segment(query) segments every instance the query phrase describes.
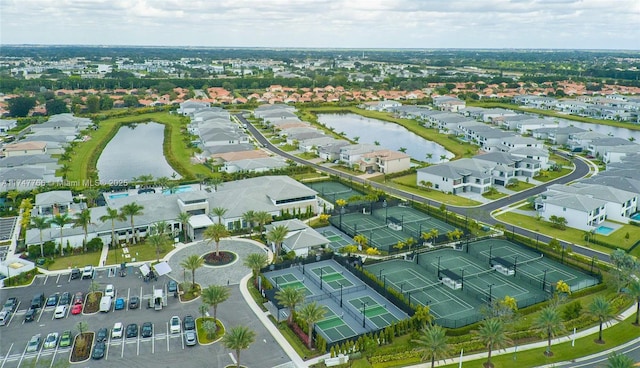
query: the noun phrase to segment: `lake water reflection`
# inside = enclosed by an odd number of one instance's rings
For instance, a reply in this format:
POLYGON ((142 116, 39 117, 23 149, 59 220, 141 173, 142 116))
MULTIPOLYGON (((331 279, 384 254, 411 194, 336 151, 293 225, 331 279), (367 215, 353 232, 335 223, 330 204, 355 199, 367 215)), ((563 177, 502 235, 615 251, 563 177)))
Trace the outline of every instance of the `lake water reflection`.
POLYGON ((128 181, 137 176, 150 174, 156 178, 165 176, 171 178, 175 173, 175 178, 180 178, 167 162, 163 154, 164 125, 156 123, 143 123, 145 124, 125 125, 121 127, 102 152, 97 163, 98 175, 101 182, 124 180, 128 181))

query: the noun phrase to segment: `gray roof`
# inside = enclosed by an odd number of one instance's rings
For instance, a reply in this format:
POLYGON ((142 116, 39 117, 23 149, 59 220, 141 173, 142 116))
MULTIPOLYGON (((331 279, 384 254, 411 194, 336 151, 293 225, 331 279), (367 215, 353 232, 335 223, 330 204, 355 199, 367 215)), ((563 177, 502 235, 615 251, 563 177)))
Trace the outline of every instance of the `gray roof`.
POLYGON ((11 156, 0 159, 0 167, 6 167, 4 168, 13 167, 17 167, 21 166, 30 165, 36 166, 39 164, 56 163, 57 159, 53 158, 47 154, 39 154, 35 155, 11 156))
POLYGON ((558 206, 563 207, 569 208, 584 212, 588 212, 604 206, 606 203, 605 201, 593 198, 580 194, 566 193, 556 195, 547 197, 547 198, 544 202, 558 206))
POLYGON ((545 157, 549 157, 550 155, 548 151, 546 150, 541 149, 533 147, 521 147, 517 148, 514 148, 510 150, 509 151, 510 154, 517 155, 534 156, 545 157))
POLYGON ((71 191, 65 190, 59 191, 52 191, 41 193, 36 194, 35 201, 35 206, 41 206, 52 205, 60 203, 69 203, 73 202, 73 196, 71 191))
POLYGON ((240 144, 221 145, 213 146, 209 146, 204 149, 210 154, 213 154, 233 152, 253 151, 256 147, 252 144, 248 143, 238 143, 240 144))
POLYGON ((48 175, 53 176, 53 172, 46 170, 46 168, 38 166, 22 166, 20 167, 4 168, 0 168, 0 179, 8 181, 33 180, 45 180, 48 175))
POLYGON ((636 193, 640 194, 640 179, 625 178, 627 177, 610 176, 596 175, 586 179, 580 180, 581 183, 590 184, 597 184, 610 187, 615 188, 629 192, 636 193))
POLYGON ((518 161, 522 159, 514 157, 508 153, 504 152, 490 152, 488 153, 474 156, 473 159, 485 161, 497 164, 511 165, 518 161))
POLYGON ((592 145, 603 147, 604 146, 615 146, 634 145, 638 145, 633 142, 632 142, 627 139, 615 137, 608 137, 604 138, 600 138, 594 139, 591 142, 592 145))
POLYGON ((228 161, 227 166, 233 166, 237 167, 241 171, 250 171, 260 169, 275 169, 282 168, 288 166, 284 159, 277 157, 266 157, 260 158, 245 159, 233 161, 228 161))

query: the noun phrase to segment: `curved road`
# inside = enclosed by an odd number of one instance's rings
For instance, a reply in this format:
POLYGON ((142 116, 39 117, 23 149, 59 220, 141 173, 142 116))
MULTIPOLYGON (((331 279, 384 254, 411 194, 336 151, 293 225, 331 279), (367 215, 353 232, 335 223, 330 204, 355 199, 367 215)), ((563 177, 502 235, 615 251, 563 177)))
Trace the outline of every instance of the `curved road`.
MULTIPOLYGON (((501 224, 510 231, 531 238, 535 238, 543 242, 547 243, 553 238, 527 229, 517 227, 497 220, 491 216, 491 212, 544 192, 549 185, 556 184, 565 184, 584 177, 590 172, 589 165, 581 159, 572 158, 576 170, 567 175, 543 184, 485 204, 473 207, 447 206, 448 210, 462 216, 466 216, 490 225, 501 224)), ((312 167, 317 170, 348 179, 355 182, 366 184, 398 197, 431 205, 440 206, 441 202, 426 198, 398 189, 389 187, 383 184, 371 181, 330 168, 315 164, 284 151, 269 142, 267 138, 241 114, 233 115, 243 124, 244 124, 259 144, 273 152, 298 163, 312 167)), ((573 252, 608 262, 610 259, 608 254, 570 243, 559 241, 563 247, 570 246, 573 252)))

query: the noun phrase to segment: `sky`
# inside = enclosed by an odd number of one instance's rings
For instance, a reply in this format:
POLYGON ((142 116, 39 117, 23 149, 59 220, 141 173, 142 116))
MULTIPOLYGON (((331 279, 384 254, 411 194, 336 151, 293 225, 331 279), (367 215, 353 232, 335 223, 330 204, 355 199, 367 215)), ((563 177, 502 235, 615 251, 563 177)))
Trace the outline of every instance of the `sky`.
POLYGON ((0 0, 0 44, 59 44, 181 46, 299 48, 517 48, 572 49, 621 49, 640 50, 640 0, 0 0))

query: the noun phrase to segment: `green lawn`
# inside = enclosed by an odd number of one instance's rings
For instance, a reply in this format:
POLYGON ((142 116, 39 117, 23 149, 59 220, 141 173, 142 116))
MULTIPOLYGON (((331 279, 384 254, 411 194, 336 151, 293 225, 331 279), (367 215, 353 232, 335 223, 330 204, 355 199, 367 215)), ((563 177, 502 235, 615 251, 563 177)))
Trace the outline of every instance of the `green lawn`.
POLYGON ((98 264, 100 259, 101 251, 96 252, 84 253, 54 258, 54 262, 49 265, 48 270, 59 270, 75 268, 81 268, 87 265, 98 266, 98 264))
MULTIPOLYGON (((123 262, 133 262, 133 257, 138 261, 157 261, 156 252, 155 248, 143 242, 136 245, 128 245, 127 248, 131 258, 123 258, 123 250, 121 246, 116 249, 109 249, 107 260, 107 264, 111 264, 118 265, 123 262)), ((167 245, 160 251, 160 258, 161 258, 174 248, 172 245, 167 245)))
POLYGON ((491 194, 487 193, 482 194, 483 197, 492 200, 494 200, 505 197, 508 195, 506 193, 496 192, 491 194))
POLYGON ((474 206, 482 203, 462 197, 433 190, 428 191, 421 188, 417 187, 416 182, 417 178, 417 174, 410 174, 401 177, 385 180, 383 175, 369 179, 380 183, 384 183, 387 186, 402 190, 427 198, 452 205, 461 206, 474 206))
POLYGON ((572 169, 567 168, 563 168, 559 171, 546 171, 546 170, 541 172, 542 174, 535 177, 533 178, 536 180, 542 182, 548 182, 555 179, 562 177, 571 173, 572 169))
POLYGON ((209 344, 214 342, 223 336, 225 332, 225 328, 219 320, 216 320, 212 317, 200 317, 196 319, 196 330, 199 344, 209 344), (213 321, 217 324, 217 329, 216 333, 213 338, 209 339, 203 327, 203 323, 206 321, 213 321))
POLYGON ((517 185, 513 186, 509 186, 507 189, 518 192, 529 189, 536 186, 534 184, 525 182, 523 181, 518 181, 517 185))

